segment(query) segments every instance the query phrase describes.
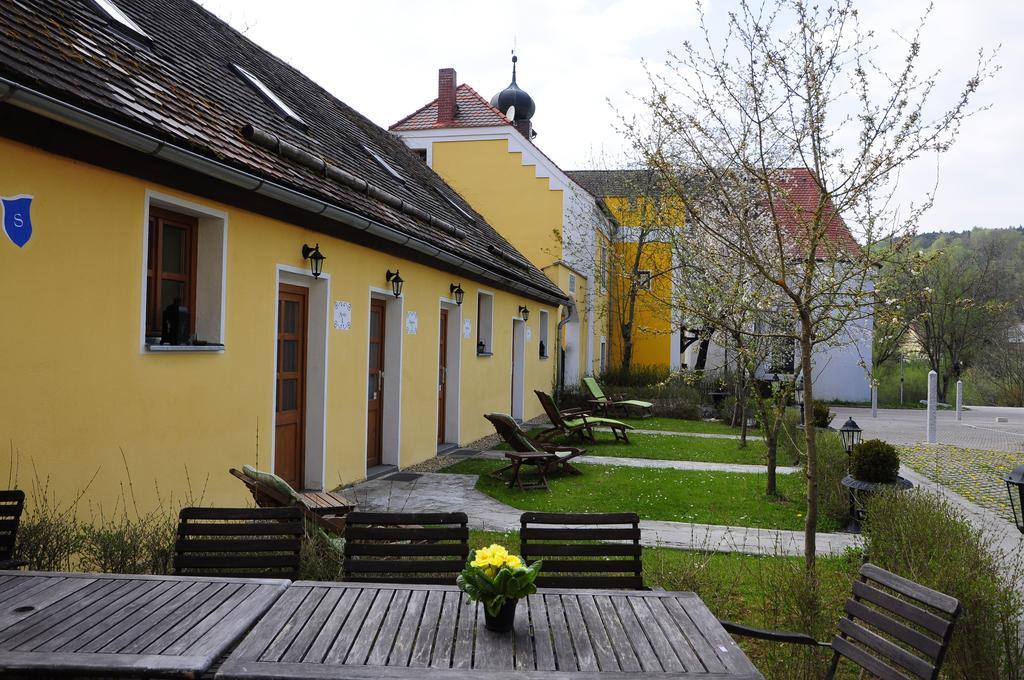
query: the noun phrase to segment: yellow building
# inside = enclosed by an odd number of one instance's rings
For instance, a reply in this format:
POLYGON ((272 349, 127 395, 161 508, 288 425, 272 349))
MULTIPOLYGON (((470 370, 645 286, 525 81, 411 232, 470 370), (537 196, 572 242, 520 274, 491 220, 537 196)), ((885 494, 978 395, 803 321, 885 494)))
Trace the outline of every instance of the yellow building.
POLYGON ((23 49, 0 52, 0 187, 6 236, 0 238, 0 281, 3 306, 0 429, 20 487, 45 479, 56 498, 69 499, 87 488, 87 497, 113 506, 129 473, 140 509, 190 494, 219 505, 246 503, 243 487, 227 471, 246 464, 274 470, 301 488, 330 488, 425 460, 443 447, 467 443, 491 431, 482 414, 496 410, 529 419, 541 412, 530 390, 551 388, 555 373, 550 356, 565 295, 527 258, 403 144, 192 2, 166 13, 160 0, 135 0, 120 13, 105 14, 104 5, 65 0, 25 0, 0 13, 0 25, 23 49))
POLYGON ((664 366, 676 371, 685 364, 686 338, 672 311, 678 307, 678 288, 673 277, 677 260, 673 251, 673 233, 685 225, 685 211, 681 202, 664 191, 656 174, 648 170, 576 170, 567 173, 575 182, 602 201, 616 221, 612 251, 608 264, 608 277, 611 294, 609 301, 611 334, 610 361, 612 366, 621 366, 627 353, 622 326, 627 324, 631 330, 630 366, 664 366))
POLYGON ((609 346, 608 266, 615 223, 599 200, 579 186, 534 144, 535 133, 531 121, 535 108, 532 98, 517 86, 514 63, 512 83, 489 102, 467 84, 458 85, 454 68, 439 70, 438 97, 390 127, 514 246, 555 283, 574 304, 563 308, 561 319, 553 319, 559 329, 543 346, 557 360, 559 385, 575 386, 583 375, 601 372, 607 366, 609 346))

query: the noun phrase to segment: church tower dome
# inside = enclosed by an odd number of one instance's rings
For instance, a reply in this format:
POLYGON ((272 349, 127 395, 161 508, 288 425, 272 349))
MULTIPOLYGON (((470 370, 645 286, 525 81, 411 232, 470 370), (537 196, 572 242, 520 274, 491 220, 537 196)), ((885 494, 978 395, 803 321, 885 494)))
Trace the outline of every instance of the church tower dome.
POLYGON ((518 86, 516 78, 516 65, 519 58, 513 53, 512 60, 512 80, 508 86, 493 96, 489 103, 510 118, 515 126, 529 138, 533 135, 530 122, 535 112, 535 103, 532 97, 518 86))

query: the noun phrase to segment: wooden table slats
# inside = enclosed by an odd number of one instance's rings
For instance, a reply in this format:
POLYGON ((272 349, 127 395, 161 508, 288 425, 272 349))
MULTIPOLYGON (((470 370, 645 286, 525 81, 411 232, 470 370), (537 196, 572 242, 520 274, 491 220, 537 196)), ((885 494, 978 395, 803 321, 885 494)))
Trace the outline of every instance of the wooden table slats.
POLYGON ((34 572, 0 572, 0 674, 84 674, 183 677, 196 677, 209 669, 215 660, 230 649, 287 588, 289 582, 282 580, 100 574, 73 574, 34 572))
POLYGON ((696 594, 658 591, 573 591, 565 589, 544 589, 519 603, 512 633, 498 634, 485 630, 483 609, 453 587, 430 585, 298 582, 291 586, 221 666, 217 678, 348 678, 354 680, 435 680, 484 675, 501 680, 553 678, 603 678, 614 680, 692 676, 709 679, 757 679, 761 676, 696 594))

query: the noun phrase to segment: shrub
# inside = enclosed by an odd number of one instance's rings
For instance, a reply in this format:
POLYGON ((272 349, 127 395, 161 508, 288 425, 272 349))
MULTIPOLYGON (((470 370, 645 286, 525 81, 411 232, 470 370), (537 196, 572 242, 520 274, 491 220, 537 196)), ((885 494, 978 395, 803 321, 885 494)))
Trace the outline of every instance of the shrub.
POLYGON ((19 526, 14 557, 28 562, 28 569, 39 571, 74 571, 78 567, 77 558, 84 544, 85 538, 82 526, 76 516, 78 502, 81 496, 71 500, 66 506, 59 503, 55 494, 50 494, 48 480, 42 483, 37 476, 33 481, 31 493, 27 494, 32 500, 26 507, 19 526))
POLYGON ((735 414, 736 402, 736 398, 733 396, 729 396, 722 399, 718 409, 718 418, 723 422, 730 425, 739 423, 733 423, 733 418, 735 414))
POLYGON ((323 529, 314 525, 307 521, 305 527, 305 540, 303 540, 300 555, 300 578, 304 580, 327 581, 341 580, 344 560, 344 539, 328 535, 323 529))
POLYGON ((625 387, 642 387, 654 385, 667 380, 670 376, 670 371, 666 366, 650 365, 633 365, 629 369, 617 368, 608 368, 600 375, 600 380, 607 390, 609 386, 617 389, 625 387))
POLYGON ((962 602, 963 613, 955 629, 949 654, 943 670, 945 676, 960 678, 1024 678, 1024 625, 1019 617, 1024 608, 1024 595, 1012 586, 1024 582, 1021 554, 1011 557, 997 553, 995 538, 974 527, 962 514, 939 495, 921 491, 900 491, 888 489, 871 494, 864 530, 869 560, 881 567, 958 599, 962 602))
POLYGON ((849 458, 838 435, 830 431, 817 431, 817 444, 819 479, 819 512, 821 516, 830 520, 840 527, 845 527, 849 521, 849 490, 840 483, 848 473, 849 458))
POLYGON ((877 439, 861 441, 852 451, 850 463, 852 477, 862 481, 878 483, 890 483, 895 482, 898 476, 900 461, 899 455, 895 447, 888 443, 877 439))
POLYGON ((80 566, 82 570, 110 573, 135 574, 166 574, 172 571, 177 522, 176 512, 162 507, 147 514, 131 514, 125 508, 109 517, 101 513, 90 522, 82 526, 83 539, 80 554, 80 566))
POLYGON ((827 403, 819 401, 813 401, 813 421, 816 427, 824 429, 829 427, 834 415, 831 411, 827 403))

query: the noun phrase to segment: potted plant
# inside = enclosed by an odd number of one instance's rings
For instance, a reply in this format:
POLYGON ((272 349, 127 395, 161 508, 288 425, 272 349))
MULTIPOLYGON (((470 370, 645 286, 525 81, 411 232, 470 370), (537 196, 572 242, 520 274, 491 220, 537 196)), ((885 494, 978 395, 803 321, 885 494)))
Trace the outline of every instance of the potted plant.
POLYGON ((856 532, 860 530, 860 525, 865 515, 861 493, 869 494, 881 488, 907 489, 913 487, 912 483, 899 475, 900 460, 898 452, 894 446, 882 440, 873 439, 860 442, 853 447, 850 457, 850 473, 842 480, 842 484, 850 490, 850 504, 851 524, 848 530, 856 532))
POLYGON ((520 556, 511 554, 501 545, 493 544, 488 547, 475 550, 466 566, 457 579, 457 585, 473 601, 483 603, 485 612, 485 627, 494 632, 507 632, 512 630, 516 605, 520 599, 536 592, 535 581, 541 567, 541 560, 527 567, 520 556))

